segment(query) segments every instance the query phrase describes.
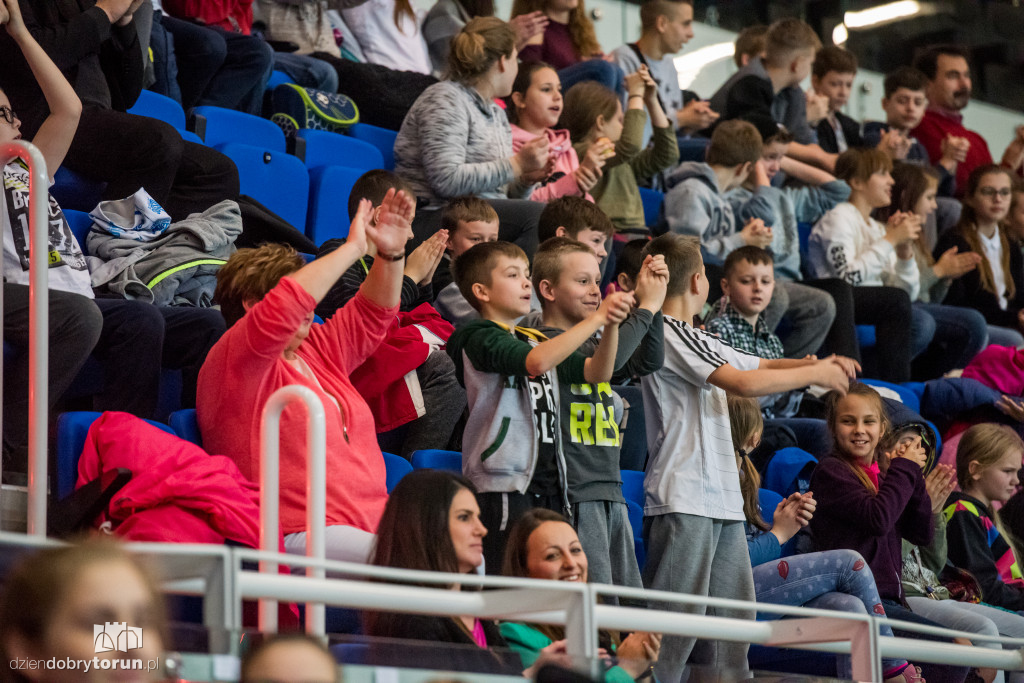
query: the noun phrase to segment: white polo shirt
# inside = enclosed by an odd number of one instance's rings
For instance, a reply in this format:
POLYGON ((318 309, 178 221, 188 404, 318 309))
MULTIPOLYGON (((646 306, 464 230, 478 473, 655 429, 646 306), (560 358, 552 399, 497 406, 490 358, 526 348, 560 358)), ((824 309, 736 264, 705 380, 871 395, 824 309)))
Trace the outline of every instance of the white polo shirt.
POLYGON ((665 361, 662 369, 642 378, 648 445, 650 456, 645 479, 645 516, 680 513, 725 520, 744 520, 743 503, 731 434, 726 395, 723 390, 708 383, 707 378, 716 370, 727 363, 739 370, 756 370, 761 362, 758 357, 735 349, 717 337, 665 315, 665 361))

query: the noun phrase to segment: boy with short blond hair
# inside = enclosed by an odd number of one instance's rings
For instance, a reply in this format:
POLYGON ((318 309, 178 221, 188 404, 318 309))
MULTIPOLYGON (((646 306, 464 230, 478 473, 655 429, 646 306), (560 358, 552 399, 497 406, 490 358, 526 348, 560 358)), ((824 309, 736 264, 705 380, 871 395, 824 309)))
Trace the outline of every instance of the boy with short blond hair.
MULTIPOLYGON (((691 324, 706 302, 708 286, 698 240, 668 232, 648 243, 647 254, 663 256, 670 276, 663 312, 665 328, 665 362, 663 368, 642 379, 649 457, 644 485, 646 497, 644 536, 648 557, 643 573, 644 584, 649 589, 754 601, 754 591, 746 545, 743 505, 726 403, 726 392, 755 397, 798 388, 814 383, 844 392, 857 367, 851 360, 832 357, 820 361, 768 360, 738 350, 691 324)), ((688 659, 694 664, 711 664, 724 671, 746 671, 747 643, 704 643, 696 650, 694 638, 665 636, 655 672, 660 680, 680 681, 688 659)), ((714 608, 714 615, 754 619, 754 610, 714 608)), ((703 614, 708 611, 705 607, 668 603, 657 608, 703 614)))
POLYGON ((795 138, 790 153, 796 158, 830 170, 834 165, 836 156, 827 153, 818 145, 817 136, 807 121, 807 97, 799 85, 809 75, 816 52, 821 48, 821 42, 811 27, 799 19, 790 18, 777 21, 770 26, 765 38, 765 57, 753 59, 726 81, 710 100, 712 108, 721 114, 723 119, 734 119, 755 114, 768 116, 787 128, 795 138))
MULTIPOLYGON (((747 244, 765 247, 771 243, 772 233, 760 220, 751 219, 738 231, 732 209, 723 195, 744 182, 760 160, 763 146, 760 133, 751 123, 740 120, 730 120, 716 127, 707 151, 706 162, 683 162, 667 179, 663 214, 668 230, 674 233, 699 237, 704 252, 719 263, 734 249, 747 244)), ((762 201, 756 196, 749 201, 756 202, 762 201)))
POLYGON ((538 238, 541 243, 555 236, 565 237, 582 242, 590 247, 602 262, 607 256, 606 244, 614 235, 614 227, 607 215, 594 203, 581 197, 567 196, 553 200, 547 204, 540 216, 538 223, 538 238))
POLYGON ((613 294, 569 331, 550 340, 537 330, 515 326, 515 321, 529 312, 532 291, 526 254, 518 247, 505 241, 477 244, 455 259, 452 271, 461 294, 482 316, 457 328, 446 347, 456 365, 456 373, 469 398, 469 412, 463 437, 463 474, 476 485, 481 520, 489 532, 483 542, 488 572, 499 572, 508 531, 522 513, 534 507, 545 507, 571 516, 567 487, 565 458, 558 423, 560 407, 558 383, 597 383, 610 381, 618 342, 618 326, 628 315, 631 295, 613 294), (576 349, 600 329, 602 339, 592 358, 583 357, 576 349))
MULTIPOLYGON (((623 418, 623 402, 608 383, 578 384, 559 382, 561 439, 566 456, 569 501, 572 506, 574 524, 587 557, 589 582, 642 587, 625 500, 621 491, 620 458, 621 437, 617 422, 623 418)), ((538 330, 552 339, 580 322, 599 305, 601 273, 598 260, 588 246, 565 237, 554 237, 541 244, 534 260, 533 281, 542 301, 543 317, 538 330)), ((619 327, 619 340, 614 365, 613 383, 660 369, 663 358, 663 329, 660 311, 669 277, 663 259, 648 256, 637 277, 635 296, 637 306, 619 327)), ((585 356, 593 355, 600 341, 595 334, 578 349, 585 356)))
POLYGON ((859 122, 842 113, 841 109, 847 105, 853 86, 853 80, 857 73, 858 63, 855 55, 841 47, 832 45, 820 49, 816 55, 812 69, 811 81, 813 92, 828 99, 827 114, 815 125, 819 144, 826 152, 838 154, 849 148, 863 146, 859 122))

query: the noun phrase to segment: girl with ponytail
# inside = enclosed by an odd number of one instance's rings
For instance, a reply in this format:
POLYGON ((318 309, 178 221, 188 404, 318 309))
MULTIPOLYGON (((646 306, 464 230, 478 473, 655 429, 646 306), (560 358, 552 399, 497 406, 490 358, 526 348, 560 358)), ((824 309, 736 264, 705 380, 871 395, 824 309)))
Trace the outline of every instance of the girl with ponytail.
MULTIPOLYGON (((740 473, 740 483, 747 526, 747 536, 757 602, 876 614, 883 610, 871 569, 855 550, 835 550, 782 557, 783 546, 813 518, 816 503, 811 492, 805 494, 795 493, 777 505, 771 525, 765 522, 760 513, 758 497, 759 474, 747 455, 760 441, 763 425, 758 400, 729 395, 728 402, 731 431, 740 473)), ((903 659, 883 659, 884 678, 888 683, 922 681, 920 670, 903 659)), ((839 675, 848 679, 851 675, 849 659, 843 655, 840 659, 839 675)), ((880 631, 883 636, 893 636, 891 629, 883 623, 880 631)), ((773 615, 762 615, 758 618, 778 618, 773 615)))

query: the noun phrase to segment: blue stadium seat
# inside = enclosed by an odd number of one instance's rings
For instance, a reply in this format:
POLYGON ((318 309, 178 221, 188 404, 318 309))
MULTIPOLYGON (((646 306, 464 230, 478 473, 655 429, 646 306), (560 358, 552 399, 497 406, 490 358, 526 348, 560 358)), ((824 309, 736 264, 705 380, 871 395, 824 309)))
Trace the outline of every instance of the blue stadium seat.
POLYGON ((92 226, 93 222, 92 218, 88 213, 71 209, 63 210, 64 215, 73 234, 80 245, 83 251, 87 253, 86 248, 86 237, 92 226))
POLYGON ((384 160, 380 151, 372 144, 352 137, 328 131, 307 129, 300 129, 296 136, 305 140, 305 164, 310 169, 326 166, 339 166, 367 170, 383 168, 384 160))
POLYGON ((664 193, 656 190, 640 187, 639 190, 643 204, 645 224, 649 227, 656 225, 664 198, 664 193))
POLYGON ((413 467, 411 463, 403 457, 383 451, 383 455, 386 468, 386 487, 389 494, 401 479, 407 474, 413 471, 413 467))
POLYGON ((366 663, 369 652, 369 645, 364 643, 342 643, 331 646, 330 650, 339 664, 350 664, 361 665, 366 663))
POLYGON ((219 149, 237 165, 239 174, 241 193, 252 197, 300 230, 306 223, 306 215, 309 198, 309 178, 306 168, 299 159, 284 152, 283 148, 279 151, 244 144, 228 143, 219 149))
POLYGON ((186 120, 185 113, 180 104, 171 98, 148 90, 142 90, 134 105, 128 109, 128 113, 140 116, 145 116, 163 121, 180 131, 186 131, 186 120))
MULTIPOLYGON (((199 106, 192 111, 201 119, 197 119, 197 130, 207 145, 224 151, 223 147, 231 143, 250 145, 282 153, 286 153, 286 141, 283 131, 274 123, 267 119, 228 109, 210 106, 199 106)), ((248 194, 243 187, 243 193, 248 194)))
POLYGON ((279 85, 291 83, 294 83, 291 77, 287 74, 281 71, 273 70, 267 85, 266 89, 271 91, 279 85))
POLYGON ((642 509, 645 504, 645 497, 643 485, 645 476, 645 472, 632 470, 620 470, 620 474, 622 479, 622 495, 628 501, 632 501, 639 505, 642 509))
POLYGON ((392 172, 395 168, 394 147, 398 132, 363 123, 356 123, 348 129, 348 134, 352 137, 372 144, 380 151, 383 158, 383 168, 392 172))
POLYGON ((54 183, 50 189, 50 194, 63 209, 73 209, 87 212, 92 210, 100 202, 107 183, 86 178, 70 170, 66 166, 61 166, 54 175, 54 183))
MULTIPOLYGON (((82 412, 65 412, 58 417, 57 424, 56 453, 56 491, 58 500, 62 499, 74 491, 78 475, 78 462, 85 444, 87 434, 91 425, 102 413, 83 410, 82 412)), ((175 433, 168 425, 146 420, 151 424, 171 434, 175 433)))
POLYGON ((415 451, 412 455, 412 465, 413 469, 435 469, 451 471, 462 474, 462 455, 460 452, 432 449, 415 451))
POLYGON ((305 226, 306 236, 316 244, 321 246, 327 239, 347 237, 350 224, 347 207, 352 187, 365 170, 338 166, 322 166, 310 169, 309 174, 310 183, 308 209, 305 226))
POLYGON ((903 404, 916 413, 920 413, 920 399, 914 391, 904 386, 880 380, 865 378, 860 380, 865 384, 890 390, 896 393, 903 404))
POLYGON ((183 409, 171 413, 168 418, 168 424, 172 429, 180 438, 202 447, 202 437, 199 428, 197 418, 197 414, 195 409, 183 409))
POLYGON ((689 137, 687 138, 680 138, 677 140, 680 152, 680 162, 692 161, 695 162, 704 162, 706 158, 706 152, 710 142, 710 138, 696 137, 689 137))

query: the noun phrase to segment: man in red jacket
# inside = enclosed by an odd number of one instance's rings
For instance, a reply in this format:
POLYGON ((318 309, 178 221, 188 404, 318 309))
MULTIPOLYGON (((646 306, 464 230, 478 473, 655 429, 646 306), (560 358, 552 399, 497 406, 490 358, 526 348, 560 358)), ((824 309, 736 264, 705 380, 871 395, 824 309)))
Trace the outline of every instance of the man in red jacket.
MULTIPOLYGON (((979 133, 964 127, 961 111, 970 103, 972 84, 967 50, 957 45, 940 45, 930 47, 915 60, 914 66, 926 75, 929 82, 926 93, 930 104, 922 121, 911 134, 925 146, 933 164, 937 163, 947 148, 958 162, 955 172, 957 197, 962 195, 969 175, 973 168, 994 163, 986 141, 979 133)), ((1006 148, 1001 161, 1002 165, 1019 173, 1024 162, 1024 127, 1018 127, 1015 138, 1006 148)))

